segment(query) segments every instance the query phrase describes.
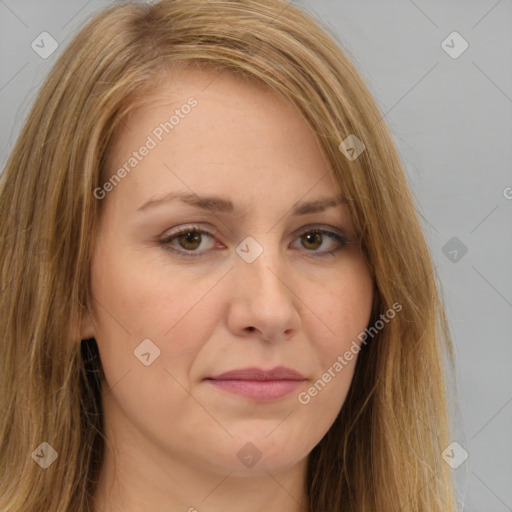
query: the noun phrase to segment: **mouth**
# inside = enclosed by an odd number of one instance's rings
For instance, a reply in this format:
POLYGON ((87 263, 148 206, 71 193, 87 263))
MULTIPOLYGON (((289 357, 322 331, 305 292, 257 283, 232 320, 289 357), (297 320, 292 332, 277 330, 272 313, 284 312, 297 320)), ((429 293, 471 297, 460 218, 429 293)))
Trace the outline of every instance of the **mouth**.
POLYGON ((301 384, 307 380, 302 374, 290 368, 281 366, 268 370, 257 368, 246 368, 229 371, 221 374, 206 378, 205 380, 219 389, 237 395, 241 395, 254 401, 263 402, 275 401, 285 397, 295 391, 301 384))

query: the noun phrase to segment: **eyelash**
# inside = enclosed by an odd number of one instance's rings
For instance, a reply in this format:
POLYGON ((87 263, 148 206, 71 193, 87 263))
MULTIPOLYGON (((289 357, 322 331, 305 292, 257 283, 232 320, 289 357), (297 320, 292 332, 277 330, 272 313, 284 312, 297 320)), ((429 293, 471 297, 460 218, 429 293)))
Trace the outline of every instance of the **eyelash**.
MULTIPOLYGON (((182 235, 189 233, 198 233, 203 235, 207 235, 214 238, 214 235, 210 232, 198 226, 191 225, 183 228, 158 240, 159 244, 167 250, 184 257, 202 257, 208 250, 202 252, 194 251, 179 250, 171 246, 170 247, 170 242, 182 235)), ((305 250, 314 254, 314 257, 322 258, 328 256, 333 256, 340 250, 350 243, 346 237, 339 233, 321 228, 310 228, 300 232, 297 236, 297 239, 307 234, 317 234, 326 235, 335 240, 339 245, 334 250, 325 251, 305 250)))

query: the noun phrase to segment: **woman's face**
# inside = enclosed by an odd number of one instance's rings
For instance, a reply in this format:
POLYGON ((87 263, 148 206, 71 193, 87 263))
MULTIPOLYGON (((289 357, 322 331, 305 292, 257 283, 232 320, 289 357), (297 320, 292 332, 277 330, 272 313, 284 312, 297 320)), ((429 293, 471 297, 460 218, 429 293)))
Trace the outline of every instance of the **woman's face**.
POLYGON ((155 93, 150 104, 135 111, 117 134, 108 156, 105 179, 117 175, 94 194, 101 199, 102 215, 92 269, 93 316, 83 324, 83 335, 96 337, 104 370, 104 412, 107 431, 111 432, 118 446, 127 445, 142 466, 155 457, 218 473, 251 474, 288 469, 302 461, 330 428, 343 404, 352 379, 356 358, 342 358, 369 322, 372 299, 372 280, 354 232, 347 205, 342 202, 315 140, 304 120, 288 103, 260 85, 247 83, 231 75, 183 70, 155 93))

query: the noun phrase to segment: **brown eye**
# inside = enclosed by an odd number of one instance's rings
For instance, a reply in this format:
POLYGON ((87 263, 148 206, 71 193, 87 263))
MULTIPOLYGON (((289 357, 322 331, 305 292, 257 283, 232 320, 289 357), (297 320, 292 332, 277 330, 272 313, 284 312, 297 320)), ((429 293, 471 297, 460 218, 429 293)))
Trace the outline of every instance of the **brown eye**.
POLYGON ((308 249, 312 249, 314 250, 321 246, 323 239, 322 234, 320 233, 315 232, 313 233, 307 233, 303 235, 302 234, 303 243, 304 247, 308 249))
POLYGON ((202 240, 202 234, 195 231, 191 231, 181 235, 177 239, 181 247, 187 250, 193 250, 197 249, 200 245, 202 240))
POLYGON ((320 257, 325 256, 331 256, 346 246, 349 242, 344 234, 320 228, 310 229, 299 234, 296 243, 300 243, 300 248, 297 244, 294 248, 301 249, 306 249, 306 252, 311 253, 311 256, 316 256, 320 257))
POLYGON ((160 244, 176 253, 186 256, 199 256, 213 248, 215 244, 214 236, 209 232, 199 228, 191 227, 178 230, 174 233, 170 233, 166 236, 159 240, 160 244))

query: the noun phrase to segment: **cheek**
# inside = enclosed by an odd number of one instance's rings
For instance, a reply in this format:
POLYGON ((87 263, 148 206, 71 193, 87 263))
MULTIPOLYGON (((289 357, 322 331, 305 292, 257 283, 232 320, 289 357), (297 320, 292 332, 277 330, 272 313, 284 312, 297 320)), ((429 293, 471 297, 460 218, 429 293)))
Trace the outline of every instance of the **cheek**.
MULTIPOLYGON (((310 436, 320 438, 327 432, 341 410, 351 384, 359 351, 363 349, 358 338, 366 329, 371 315, 373 296, 373 283, 367 266, 359 261, 357 265, 352 265, 328 291, 318 298, 318 310, 327 312, 320 317, 329 328, 330 336, 320 338, 315 335, 312 323, 308 339, 313 340, 315 352, 318 359, 317 372, 307 387, 297 397, 298 402, 312 421, 307 423, 310 436)), ((315 325, 320 328, 318 320, 315 325)))
POLYGON ((134 352, 143 341, 149 339, 160 351, 157 362, 171 368, 181 368, 184 372, 195 354, 210 335, 219 315, 216 304, 208 299, 208 292, 215 283, 215 276, 197 278, 150 261, 143 260, 135 253, 126 252, 121 259, 113 257, 114 252, 100 246, 92 270, 92 293, 95 300, 96 337, 104 366, 137 368, 140 363, 134 358, 134 352))
MULTIPOLYGON (((319 311, 325 311, 325 319, 322 317, 329 330, 330 335, 318 341, 318 349, 321 355, 322 367, 327 368, 331 366, 339 355, 343 354, 355 341, 359 344, 358 336, 366 330, 370 319, 373 301, 373 290, 374 286, 369 269, 361 256, 341 271, 338 279, 331 284, 327 292, 318 297, 319 311)), ((310 339, 314 340, 316 336, 312 334, 310 339)))
MULTIPOLYGON (((365 348, 361 345, 362 334, 368 326, 371 314, 373 299, 373 283, 369 269, 361 257, 353 260, 340 271, 339 278, 332 281, 327 292, 317 295, 318 312, 326 312, 318 316, 328 327, 328 337, 315 335, 313 322, 309 327, 309 339, 313 341, 316 354, 318 359, 317 372, 311 384, 298 398, 299 403, 308 408, 313 416, 322 415, 325 430, 333 422, 342 406, 351 384, 359 351, 365 348)), ((320 328, 318 320, 315 325, 320 328)))

